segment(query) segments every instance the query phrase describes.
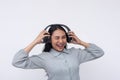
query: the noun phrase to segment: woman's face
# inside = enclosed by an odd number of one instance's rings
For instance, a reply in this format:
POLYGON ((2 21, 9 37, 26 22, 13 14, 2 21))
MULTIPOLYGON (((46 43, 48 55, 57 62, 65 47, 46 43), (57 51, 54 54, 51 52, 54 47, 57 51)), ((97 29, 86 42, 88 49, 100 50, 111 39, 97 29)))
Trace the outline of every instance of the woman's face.
POLYGON ((54 49, 58 51, 62 51, 64 48, 67 42, 67 38, 65 32, 59 29, 58 29, 54 31, 51 37, 51 42, 53 49, 54 49))

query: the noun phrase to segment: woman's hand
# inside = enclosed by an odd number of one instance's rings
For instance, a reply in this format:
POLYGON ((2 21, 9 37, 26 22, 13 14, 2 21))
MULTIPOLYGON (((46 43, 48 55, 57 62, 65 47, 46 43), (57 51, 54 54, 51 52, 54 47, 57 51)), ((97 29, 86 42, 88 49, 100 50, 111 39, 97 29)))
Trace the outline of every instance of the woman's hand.
POLYGON ((80 44, 81 42, 81 40, 76 36, 74 32, 70 31, 68 34, 70 38, 71 37, 72 38, 71 43, 76 44, 80 44))
POLYGON ((68 34, 70 38, 71 37, 72 38, 71 43, 76 44, 82 45, 83 46, 87 48, 88 46, 89 48, 89 43, 87 43, 81 40, 76 36, 74 32, 70 31, 68 34))
POLYGON ((42 43, 42 39, 47 36, 50 36, 48 32, 44 30, 42 31, 41 31, 34 41, 31 43, 26 47, 24 49, 28 54, 36 44, 38 44, 42 43))
POLYGON ((49 34, 46 30, 42 30, 44 31, 41 31, 34 41, 33 42, 33 43, 38 44, 42 43, 43 38, 47 36, 51 36, 49 34))

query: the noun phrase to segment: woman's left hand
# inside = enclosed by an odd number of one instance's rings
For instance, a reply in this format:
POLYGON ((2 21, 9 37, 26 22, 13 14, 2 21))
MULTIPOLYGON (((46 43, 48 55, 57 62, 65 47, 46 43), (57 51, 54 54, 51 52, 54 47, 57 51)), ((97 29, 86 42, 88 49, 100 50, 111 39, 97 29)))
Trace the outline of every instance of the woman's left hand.
POLYGON ((81 42, 81 40, 77 37, 73 31, 71 31, 68 33, 69 37, 73 38, 72 39, 70 43, 76 44, 80 44, 81 42))
POLYGON ((71 43, 76 44, 78 44, 83 46, 87 48, 87 46, 88 48, 90 44, 85 42, 81 40, 76 36, 74 32, 70 31, 68 34, 70 38, 71 37, 72 38, 71 43))

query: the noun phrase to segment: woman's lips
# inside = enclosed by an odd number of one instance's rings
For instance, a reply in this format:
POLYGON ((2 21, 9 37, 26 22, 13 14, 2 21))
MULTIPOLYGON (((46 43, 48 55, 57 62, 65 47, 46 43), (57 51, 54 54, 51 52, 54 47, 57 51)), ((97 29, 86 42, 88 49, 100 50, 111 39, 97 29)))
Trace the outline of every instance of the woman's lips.
POLYGON ((65 44, 57 44, 55 45, 61 49, 62 48, 64 48, 65 44))

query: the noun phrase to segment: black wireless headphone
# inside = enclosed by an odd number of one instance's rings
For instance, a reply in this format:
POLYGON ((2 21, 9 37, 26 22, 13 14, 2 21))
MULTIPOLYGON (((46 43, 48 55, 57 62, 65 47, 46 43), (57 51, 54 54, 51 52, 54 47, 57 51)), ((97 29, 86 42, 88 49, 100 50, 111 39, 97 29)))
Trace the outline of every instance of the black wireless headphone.
MULTIPOLYGON (((54 26, 59 26, 63 27, 67 29, 67 31, 65 30, 68 34, 69 31, 71 31, 69 27, 63 24, 50 24, 52 25, 48 25, 44 30, 47 30, 49 27, 54 26)), ((50 37, 44 37, 42 42, 45 43, 51 42, 50 41, 50 37)), ((67 42, 71 42, 72 38, 68 36, 70 35, 67 34, 67 42)))

